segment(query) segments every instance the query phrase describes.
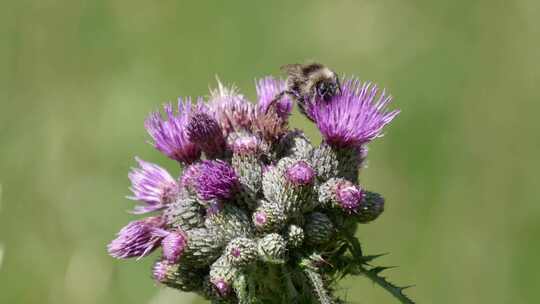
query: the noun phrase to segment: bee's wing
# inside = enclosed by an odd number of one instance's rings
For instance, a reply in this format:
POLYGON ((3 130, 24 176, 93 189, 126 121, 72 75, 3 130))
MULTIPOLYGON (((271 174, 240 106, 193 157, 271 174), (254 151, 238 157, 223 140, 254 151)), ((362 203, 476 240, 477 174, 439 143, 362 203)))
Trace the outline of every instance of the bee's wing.
POLYGON ((300 64, 288 64, 280 67, 280 70, 285 73, 291 75, 292 73, 292 75, 301 73, 302 67, 302 65, 300 64))

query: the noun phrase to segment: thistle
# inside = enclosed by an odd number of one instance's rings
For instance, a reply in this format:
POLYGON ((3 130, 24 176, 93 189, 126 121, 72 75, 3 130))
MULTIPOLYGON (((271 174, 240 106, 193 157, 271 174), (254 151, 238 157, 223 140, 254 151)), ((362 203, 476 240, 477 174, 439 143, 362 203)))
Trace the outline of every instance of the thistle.
POLYGON ((371 265, 378 255, 365 255, 354 234, 359 225, 374 221, 383 213, 385 200, 380 194, 364 188, 358 182, 358 174, 367 155, 367 145, 373 140, 382 136, 383 129, 400 111, 387 109, 391 98, 376 87, 353 78, 344 81, 340 90, 334 95, 317 96, 305 104, 305 114, 320 130, 323 140, 320 145, 313 145, 300 129, 289 130, 288 120, 294 101, 282 93, 286 86, 285 81, 268 77, 256 82, 258 102, 255 106, 233 88, 228 88, 219 83, 207 102, 198 97, 193 104, 190 98, 180 99, 176 107, 171 104, 164 105, 165 116, 156 111, 147 118, 145 126, 152 139, 151 144, 166 156, 178 162, 183 173, 176 178, 157 165, 136 158, 139 166, 130 172, 132 199, 140 202, 132 213, 153 215, 129 223, 108 246, 109 255, 119 259, 142 258, 159 250, 159 257, 152 269, 153 280, 163 285, 186 292, 194 292, 214 303, 344 303, 335 292, 339 280, 348 275, 363 275, 382 287, 402 303, 413 303, 402 291, 406 288, 393 285, 379 274, 385 267, 371 265))

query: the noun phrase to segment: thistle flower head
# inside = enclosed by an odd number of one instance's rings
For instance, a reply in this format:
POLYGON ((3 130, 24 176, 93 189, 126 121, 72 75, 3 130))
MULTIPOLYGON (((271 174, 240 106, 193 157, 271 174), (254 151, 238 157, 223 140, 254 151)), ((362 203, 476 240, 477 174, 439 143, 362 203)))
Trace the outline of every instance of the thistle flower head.
POLYGON ((362 84, 358 79, 352 78, 343 83, 341 92, 328 101, 320 100, 315 100, 309 105, 307 110, 308 114, 316 123, 325 141, 332 146, 339 147, 356 148, 378 137, 382 137, 382 129, 400 112, 397 110, 390 111, 386 108, 391 101, 391 97, 386 95, 385 91, 379 94, 378 88, 367 82, 362 84))
POLYGON ((367 223, 377 219, 384 210, 384 205, 385 201, 383 197, 379 194, 374 192, 366 192, 360 205, 359 213, 358 211, 357 218, 360 223, 367 223))
POLYGON ((292 101, 285 93, 281 98, 275 99, 278 95, 285 91, 286 87, 285 81, 280 79, 279 80, 270 76, 259 80, 256 83, 256 89, 258 97, 258 112, 266 113, 274 101, 277 111, 276 109, 277 114, 282 118, 287 118, 290 114, 292 110, 292 101))
POLYGON ((211 92, 208 106, 199 98, 193 106, 190 99, 179 100, 177 109, 170 104, 164 106, 164 117, 158 112, 151 113, 144 124, 156 148, 170 158, 182 163, 184 171, 178 181, 160 166, 137 159, 139 166, 130 172, 132 199, 143 202, 133 213, 160 212, 155 216, 129 223, 108 246, 109 255, 119 259, 138 258, 148 255, 161 246, 162 257, 153 265, 152 276, 159 283, 178 290, 197 293, 216 303, 269 303, 275 300, 327 303, 341 302, 327 285, 350 273, 350 265, 356 263, 363 274, 404 299, 403 291, 377 275, 381 268, 370 266, 373 257, 362 256, 359 241, 352 236, 358 224, 374 221, 384 211, 384 199, 377 193, 366 191, 358 184, 358 173, 367 152, 367 143, 382 134, 382 130, 399 112, 386 110, 391 99, 367 83, 362 84, 354 78, 345 81, 341 89, 335 73, 319 64, 285 66, 290 78, 286 82, 268 76, 256 82, 258 104, 252 104, 234 88, 227 88, 218 81, 218 88, 211 92), (292 108, 292 98, 298 102, 302 112, 315 122, 322 134, 323 142, 316 147, 301 130, 289 130, 288 121, 292 108), (280 282, 289 274, 287 286, 280 282))
POLYGON ((208 111, 199 110, 191 115, 186 126, 187 135, 189 140, 201 147, 202 150, 210 159, 221 155, 225 147, 225 140, 220 126, 218 121, 208 113, 208 111))
POLYGON ((152 269, 152 276, 156 282, 162 283, 167 282, 168 278, 173 271, 174 273, 174 264, 172 264, 166 261, 157 261, 154 265, 152 269))
POLYGON ((212 283, 216 289, 220 296, 224 297, 228 296, 231 290, 231 287, 224 279, 220 278, 212 281, 212 283))
POLYGON ((230 199, 238 189, 238 178, 233 168, 225 162, 220 160, 206 160, 189 167, 182 178, 182 182, 189 187, 192 187, 199 197, 204 200, 222 199, 223 200, 230 199))
POLYGON ((225 136, 235 131, 250 130, 252 126, 255 115, 255 110, 252 104, 245 99, 243 95, 237 93, 235 88, 228 88, 218 81, 218 88, 212 91, 209 106, 215 117, 220 124, 222 130, 225 136))
POLYGON ((234 154, 239 155, 255 155, 263 150, 263 144, 257 136, 253 135, 245 134, 247 135, 241 135, 236 137, 231 140, 230 147, 234 154))
POLYGON ((298 161, 292 165, 286 170, 285 174, 288 180, 295 185, 307 185, 312 183, 315 175, 314 171, 308 163, 304 161, 298 161))
POLYGON ((136 206, 133 212, 135 214, 141 214, 158 210, 165 208, 167 204, 173 201, 179 193, 179 186, 176 180, 164 169, 154 164, 141 160, 143 159, 135 158, 139 164, 139 168, 134 168, 128 175, 132 185, 130 189, 133 193, 133 196, 128 196, 129 199, 142 201, 147 204, 144 206, 136 206))
POLYGON ((124 259, 136 257, 140 258, 149 254, 159 246, 160 242, 168 233, 162 229, 165 226, 163 220, 159 217, 150 217, 143 220, 133 221, 123 228, 120 231, 117 236, 108 246, 108 251, 110 255, 118 259, 124 259))
POLYGON ((337 201, 341 208, 345 210, 350 213, 357 211, 363 197, 363 191, 359 187, 348 181, 343 180, 337 183, 335 191, 335 196, 336 194, 337 201))
POLYGON ((257 227, 261 227, 265 225, 267 223, 268 219, 266 212, 261 210, 254 213, 253 220, 255 226, 257 227))
POLYGON ((176 231, 168 234, 161 242, 163 254, 164 259, 169 262, 174 263, 178 262, 186 246, 187 242, 187 238, 186 234, 182 231, 176 231))
MULTIPOLYGON (((145 122, 146 129, 154 141, 155 148, 170 158, 189 165, 200 157, 201 150, 196 144, 189 140, 186 128, 191 114, 193 110, 190 98, 186 98, 185 102, 179 99, 176 114, 171 103, 164 105, 164 109, 166 116, 165 118, 158 112, 151 113, 145 122)), ((202 104, 202 99, 198 100, 199 108, 202 104)))
POLYGON ((242 237, 231 240, 227 246, 224 252, 227 258, 229 263, 234 266, 245 266, 252 263, 256 261, 257 257, 257 245, 256 241, 245 237, 242 237))

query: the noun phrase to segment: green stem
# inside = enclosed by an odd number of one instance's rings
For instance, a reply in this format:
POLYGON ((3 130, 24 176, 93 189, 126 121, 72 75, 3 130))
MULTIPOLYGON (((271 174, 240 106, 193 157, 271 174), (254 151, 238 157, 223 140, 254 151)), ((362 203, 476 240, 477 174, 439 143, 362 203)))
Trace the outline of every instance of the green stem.
POLYGON ((247 290, 247 280, 245 275, 241 273, 234 282, 233 286, 235 290, 237 297, 239 301, 239 304, 248 304, 252 303, 251 298, 250 300, 249 294, 247 290))
POLYGON ((295 287, 291 277, 291 275, 288 268, 284 265, 282 265, 281 270, 282 268, 283 278, 284 278, 286 287, 288 292, 287 293, 288 302, 291 303, 296 303, 296 302, 298 298, 298 292, 295 287))
POLYGON ((254 299, 256 294, 256 290, 255 281, 256 280, 250 279, 247 280, 248 288, 248 294, 250 299, 254 299))
POLYGON ((306 267, 305 269, 304 267, 304 272, 311 283, 317 295, 318 299, 321 304, 334 304, 334 303, 333 299, 329 296, 327 292, 322 279, 319 273, 306 267))

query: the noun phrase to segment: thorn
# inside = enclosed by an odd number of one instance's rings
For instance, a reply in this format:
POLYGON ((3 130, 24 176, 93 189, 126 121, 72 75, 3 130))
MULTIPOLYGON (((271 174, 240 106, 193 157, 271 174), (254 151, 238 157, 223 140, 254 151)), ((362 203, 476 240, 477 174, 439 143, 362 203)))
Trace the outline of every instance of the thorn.
POLYGON ((388 253, 380 253, 382 254, 378 254, 362 256, 362 262, 365 263, 372 261, 378 258, 390 254, 388 253))
POLYGON ((401 287, 398 288, 402 291, 416 286, 416 285, 413 284, 414 285, 408 285, 401 287))
POLYGON ((397 266, 379 266, 372 268, 368 271, 373 273, 375 274, 378 274, 388 269, 397 268, 397 266))

